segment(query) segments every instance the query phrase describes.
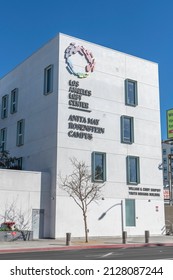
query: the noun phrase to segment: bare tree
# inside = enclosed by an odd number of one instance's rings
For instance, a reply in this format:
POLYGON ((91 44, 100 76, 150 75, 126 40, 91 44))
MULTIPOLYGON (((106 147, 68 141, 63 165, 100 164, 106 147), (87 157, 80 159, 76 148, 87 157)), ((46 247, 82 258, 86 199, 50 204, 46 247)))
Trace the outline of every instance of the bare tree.
POLYGON ((71 161, 73 168, 72 174, 68 175, 64 178, 60 177, 61 184, 61 188, 67 192, 73 199, 78 206, 79 206, 82 211, 83 215, 84 226, 85 232, 85 241, 87 244, 88 240, 88 235, 87 218, 87 214, 88 206, 91 202, 99 200, 101 195, 101 190, 103 186, 103 184, 97 184, 91 181, 91 175, 89 171, 89 169, 85 162, 81 161, 80 163, 76 158, 72 158, 71 161))
POLYGON ((29 227, 29 218, 27 217, 27 213, 23 212, 21 208, 17 208, 16 203, 15 201, 10 204, 11 205, 6 206, 5 212, 4 215, 1 215, 2 218, 3 216, 4 222, 15 222, 15 228, 21 231, 22 230, 27 230, 29 227))
POLYGON ((29 216, 27 212, 22 211, 22 209, 17 207, 17 203, 18 202, 14 201, 10 204, 6 204, 4 211, 4 213, 0 215, 1 219, 2 219, 4 224, 7 224, 14 223, 15 230, 20 231, 24 240, 26 240, 25 237, 24 231, 25 231, 29 230, 30 226, 31 217, 29 216))

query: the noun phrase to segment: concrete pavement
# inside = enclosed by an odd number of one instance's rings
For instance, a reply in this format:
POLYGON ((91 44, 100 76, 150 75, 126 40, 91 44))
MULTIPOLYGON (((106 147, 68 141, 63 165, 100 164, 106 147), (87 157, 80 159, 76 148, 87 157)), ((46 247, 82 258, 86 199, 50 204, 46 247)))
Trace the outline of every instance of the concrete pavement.
POLYGON ((124 248, 133 247, 156 246, 173 246, 173 236, 161 235, 163 236, 149 236, 149 243, 145 243, 145 237, 143 236, 128 237, 126 244, 122 244, 122 238, 118 237, 90 237, 88 243, 85 243, 84 239, 80 238, 72 238, 69 246, 66 246, 66 238, 54 239, 44 239, 29 241, 16 241, 0 242, 0 253, 22 252, 37 251, 63 250, 74 250, 94 248, 124 248))

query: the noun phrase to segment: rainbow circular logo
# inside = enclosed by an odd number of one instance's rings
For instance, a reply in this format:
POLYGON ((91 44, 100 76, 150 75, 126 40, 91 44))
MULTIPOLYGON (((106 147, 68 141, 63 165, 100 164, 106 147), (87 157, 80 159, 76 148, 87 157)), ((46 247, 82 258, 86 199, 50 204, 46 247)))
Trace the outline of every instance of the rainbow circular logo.
POLYGON ((91 52, 87 50, 82 46, 78 46, 74 43, 70 43, 70 44, 65 51, 65 55, 64 56, 66 63, 67 70, 72 74, 78 77, 79 78, 84 78, 88 77, 89 73, 94 71, 95 64, 95 60, 91 52), (85 72, 83 73, 75 71, 75 70, 70 58, 72 57, 70 56, 77 54, 77 53, 84 57, 84 60, 85 58, 87 64, 85 67, 85 72))

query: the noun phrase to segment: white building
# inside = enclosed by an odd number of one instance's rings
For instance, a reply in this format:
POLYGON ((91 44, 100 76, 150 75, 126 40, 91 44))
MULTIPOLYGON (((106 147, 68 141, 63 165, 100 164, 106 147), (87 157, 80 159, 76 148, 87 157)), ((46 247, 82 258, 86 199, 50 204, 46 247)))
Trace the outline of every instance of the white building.
POLYGON ((130 235, 143 235, 145 230, 149 230, 151 234, 161 234, 164 223, 164 212, 162 176, 158 166, 161 161, 161 148, 158 69, 158 64, 62 34, 58 35, 0 80, 1 116, 0 122, 1 138, 1 146, 22 161, 22 169, 27 171, 16 171, 4 170, 0 171, 0 202, 1 208, 5 209, 5 203, 16 199, 21 206, 21 200, 27 210, 38 215, 38 223, 44 225, 39 236, 56 238, 65 236, 65 232, 71 232, 73 237, 84 236, 82 212, 72 199, 64 191, 59 188, 59 173, 63 176, 70 174, 72 170, 70 158, 76 157, 79 161, 83 160, 90 166, 93 180, 99 183, 105 182, 102 194, 103 199, 90 205, 88 213, 88 227, 90 236, 116 236, 121 235, 122 225, 122 213, 124 220, 124 229, 130 235), (8 182, 18 172, 22 179, 16 178, 19 184, 8 182), (102 170, 102 174, 97 174, 96 165, 102 170), (123 200, 123 212, 120 204, 123 200), (44 178, 42 183, 42 173, 44 178), (105 213, 104 217, 99 219, 105 213))

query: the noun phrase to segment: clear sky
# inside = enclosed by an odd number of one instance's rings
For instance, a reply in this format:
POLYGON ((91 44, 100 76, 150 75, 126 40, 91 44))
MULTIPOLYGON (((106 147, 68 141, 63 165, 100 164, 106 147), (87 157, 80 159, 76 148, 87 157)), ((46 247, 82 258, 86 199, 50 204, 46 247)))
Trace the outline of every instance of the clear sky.
POLYGON ((88 0, 86 1, 76 0, 0 0, 0 78, 7 73, 49 40, 60 32, 73 36, 120 51, 149 60, 159 63, 160 91, 161 118, 162 134, 162 139, 166 139, 166 110, 173 107, 173 90, 171 84, 173 77, 173 0, 88 0))

